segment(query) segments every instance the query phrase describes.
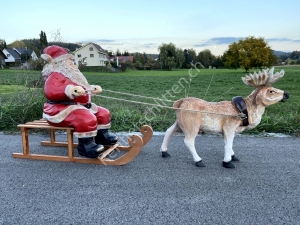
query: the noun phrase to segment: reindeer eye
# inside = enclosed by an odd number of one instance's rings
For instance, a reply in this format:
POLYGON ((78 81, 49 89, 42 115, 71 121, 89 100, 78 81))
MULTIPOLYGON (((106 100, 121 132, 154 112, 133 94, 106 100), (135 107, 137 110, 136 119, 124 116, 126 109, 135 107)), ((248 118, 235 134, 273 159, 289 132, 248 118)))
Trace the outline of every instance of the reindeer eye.
POLYGON ((272 93, 276 93, 275 92, 274 90, 270 90, 271 95, 272 93))

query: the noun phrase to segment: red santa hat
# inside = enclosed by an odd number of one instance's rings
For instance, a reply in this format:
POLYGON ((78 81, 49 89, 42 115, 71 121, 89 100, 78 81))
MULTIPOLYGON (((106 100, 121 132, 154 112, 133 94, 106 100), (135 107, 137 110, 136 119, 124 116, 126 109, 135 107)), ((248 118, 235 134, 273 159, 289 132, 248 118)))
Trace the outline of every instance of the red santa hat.
POLYGON ((42 53, 41 58, 48 62, 48 63, 52 63, 61 61, 69 58, 74 60, 74 56, 71 54, 68 53, 70 52, 66 49, 62 47, 54 45, 46 47, 43 51, 43 55, 42 53))

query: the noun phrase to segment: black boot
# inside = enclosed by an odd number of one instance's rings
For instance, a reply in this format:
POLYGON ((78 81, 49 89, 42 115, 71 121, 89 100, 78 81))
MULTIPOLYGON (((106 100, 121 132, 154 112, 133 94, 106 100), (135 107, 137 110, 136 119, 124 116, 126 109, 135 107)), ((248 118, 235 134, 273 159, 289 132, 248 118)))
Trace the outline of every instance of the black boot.
POLYGON ((79 143, 78 146, 78 151, 79 155, 84 156, 90 158, 96 158, 105 150, 104 146, 100 145, 99 145, 94 142, 92 137, 87 137, 89 138, 78 138, 79 143))
POLYGON ((97 137, 96 135, 95 140, 96 144, 109 145, 113 145, 118 142, 118 137, 113 134, 110 134, 108 131, 108 129, 99 129, 97 133, 97 137))

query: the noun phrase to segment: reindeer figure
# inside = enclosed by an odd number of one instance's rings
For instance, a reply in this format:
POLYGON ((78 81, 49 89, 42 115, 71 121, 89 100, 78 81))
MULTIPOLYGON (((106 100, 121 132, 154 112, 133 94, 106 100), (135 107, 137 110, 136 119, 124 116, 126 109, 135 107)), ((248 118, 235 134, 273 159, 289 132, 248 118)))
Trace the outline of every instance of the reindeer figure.
POLYGON ((180 128, 183 132, 185 136, 184 142, 191 153, 194 161, 198 167, 206 167, 197 153, 195 147, 195 139, 199 131, 202 131, 206 133, 222 133, 224 140, 224 153, 223 166, 226 168, 234 168, 232 161, 238 161, 240 160, 236 157, 232 148, 235 133, 239 133, 247 129, 251 129, 257 126, 260 122, 266 107, 289 98, 289 94, 287 92, 271 87, 271 85, 284 76, 284 71, 282 70, 273 74, 274 68, 273 67, 271 70, 267 69, 241 78, 245 84, 256 88, 248 97, 244 98, 238 96, 233 98, 232 101, 212 102, 208 102, 201 99, 189 97, 178 100, 174 102, 173 107, 177 108, 176 113, 177 118, 174 124, 167 130, 161 147, 162 157, 167 157, 171 156, 167 152, 167 146, 173 134, 180 128))

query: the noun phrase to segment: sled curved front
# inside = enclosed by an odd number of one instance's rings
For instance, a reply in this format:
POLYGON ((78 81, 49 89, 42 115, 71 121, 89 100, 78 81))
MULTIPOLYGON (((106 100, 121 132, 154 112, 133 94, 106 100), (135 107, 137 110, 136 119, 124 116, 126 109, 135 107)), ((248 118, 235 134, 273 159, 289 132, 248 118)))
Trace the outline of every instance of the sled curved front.
POLYGON ((152 137, 153 133, 153 130, 151 126, 147 125, 143 125, 141 129, 140 130, 141 134, 142 132, 143 138, 142 136, 143 142, 143 146, 145 146, 149 141, 152 137))
POLYGON ((117 146, 114 151, 127 151, 126 153, 119 157, 115 159, 103 158, 102 160, 101 156, 97 159, 102 162, 101 163, 101 164, 110 165, 123 165, 128 163, 134 159, 140 152, 143 146, 143 141, 141 137, 137 135, 133 135, 128 138, 129 146, 117 146))

